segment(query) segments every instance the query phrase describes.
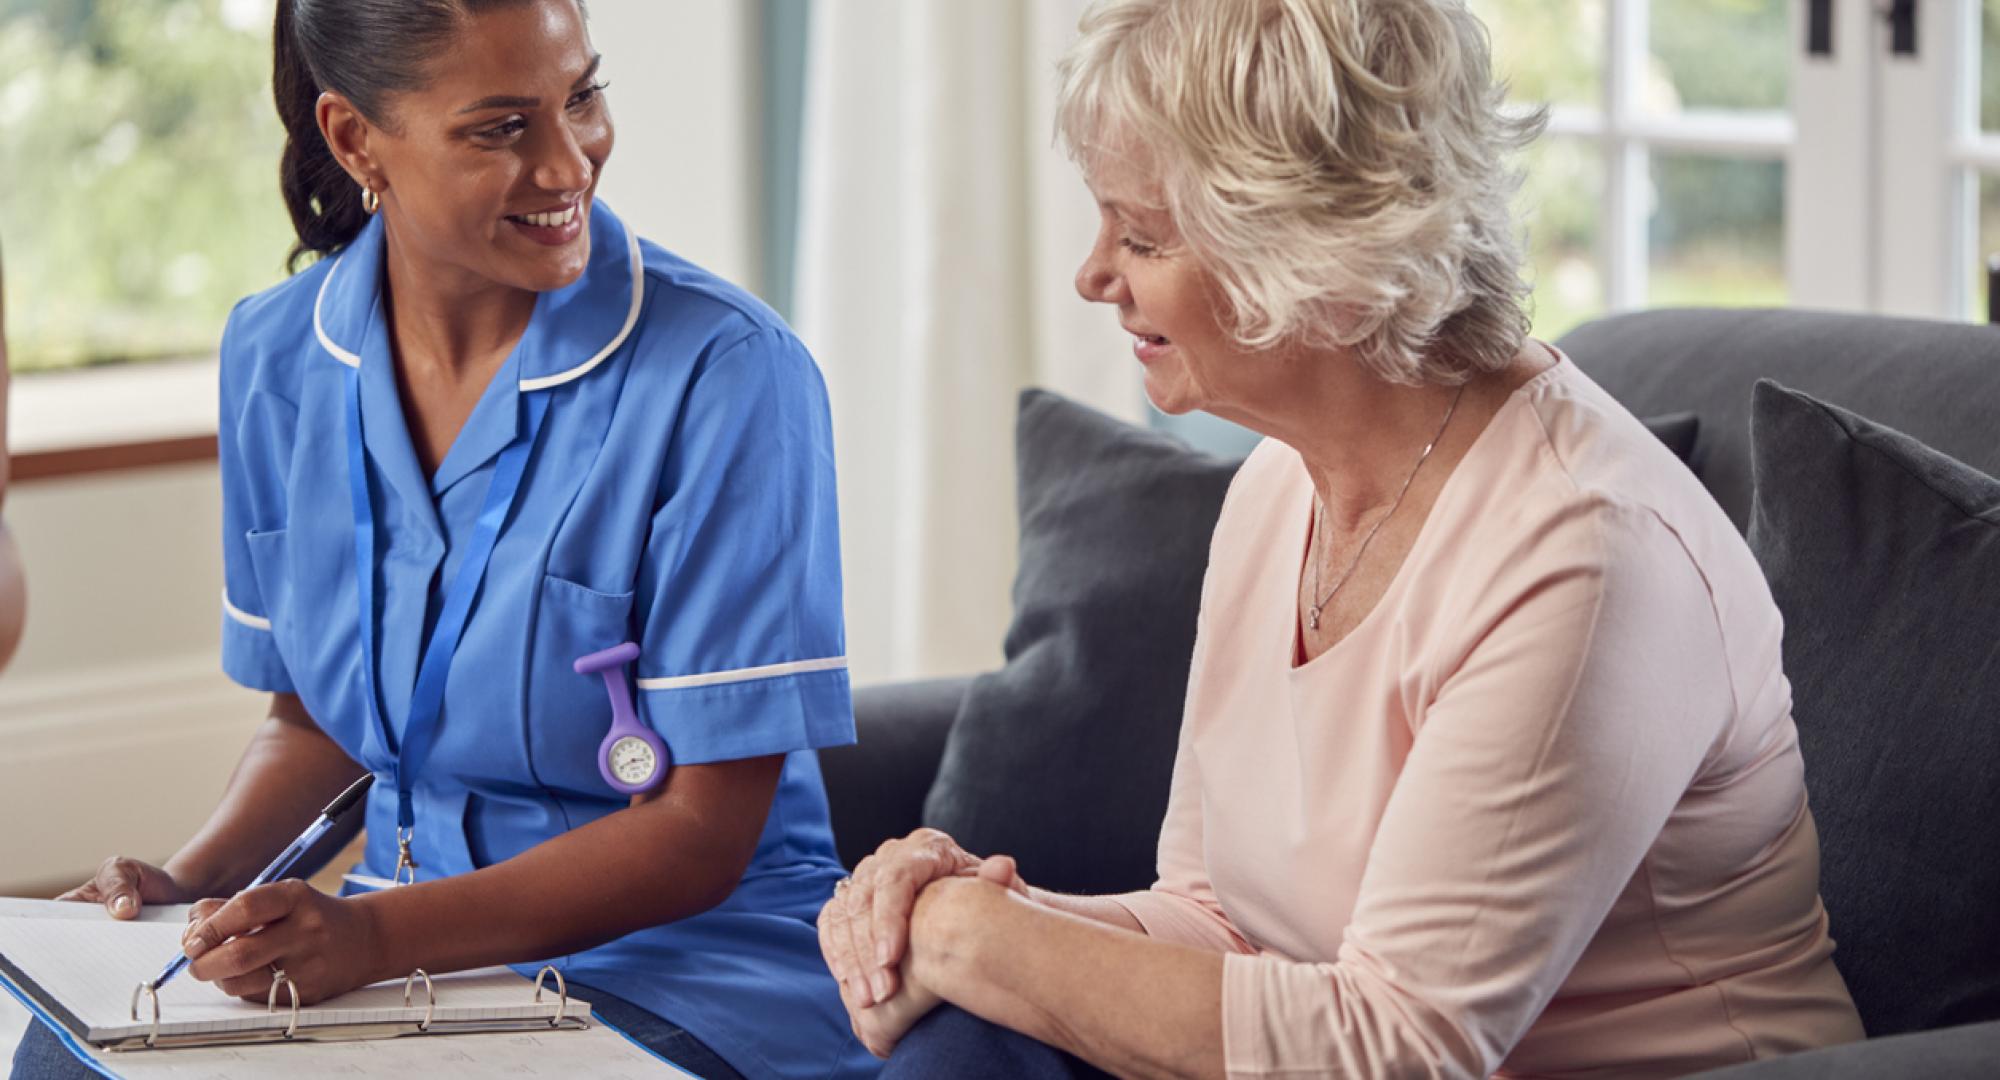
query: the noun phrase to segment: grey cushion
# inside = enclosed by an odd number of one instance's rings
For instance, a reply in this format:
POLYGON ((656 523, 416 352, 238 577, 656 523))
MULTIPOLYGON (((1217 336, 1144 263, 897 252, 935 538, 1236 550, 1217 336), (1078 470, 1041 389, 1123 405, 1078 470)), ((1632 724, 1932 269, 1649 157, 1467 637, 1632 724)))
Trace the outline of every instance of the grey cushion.
POLYGON ((1698 456, 1700 424, 1697 414, 1689 410, 1645 419, 1641 422, 1672 451, 1682 462, 1699 471, 1699 460, 1698 456))
POLYGON ((1005 642, 1006 666, 973 680, 953 726, 924 817, 974 852, 1014 854, 1030 883, 1066 891, 1111 892, 1143 888, 1154 879, 1156 836, 1165 808, 1210 536, 1237 463, 1195 452, 1170 436, 1133 426, 1040 390, 1021 395, 1016 436, 1020 561, 1013 592, 1014 617, 1005 642))
POLYGON ((1723 310, 1681 309, 1626 313, 1593 321, 1564 336, 1559 343, 1579 366, 1637 416, 1692 410, 1701 415, 1702 433, 1694 470, 1739 528, 1748 525, 1752 489, 1749 418, 1753 384, 1767 376, 1914 436, 1930 446, 1989 474, 2000 475, 2000 438, 1995 437, 1996 417, 2000 417, 2000 330, 1982 325, 1796 310, 1723 310))
POLYGON ((837 849, 843 862, 851 868, 887 839, 906 835, 920 826, 923 807, 940 762, 944 745, 971 678, 954 678, 859 686, 853 691, 857 742, 817 751, 827 793, 837 849))
POLYGON ((1784 650, 1812 806, 1822 843, 1822 889, 1837 946, 1835 956, 1871 1036, 2000 1018, 2000 482, 1900 433, 1765 380, 1754 390, 1753 435, 1756 484, 1750 539, 1786 621, 1784 650))

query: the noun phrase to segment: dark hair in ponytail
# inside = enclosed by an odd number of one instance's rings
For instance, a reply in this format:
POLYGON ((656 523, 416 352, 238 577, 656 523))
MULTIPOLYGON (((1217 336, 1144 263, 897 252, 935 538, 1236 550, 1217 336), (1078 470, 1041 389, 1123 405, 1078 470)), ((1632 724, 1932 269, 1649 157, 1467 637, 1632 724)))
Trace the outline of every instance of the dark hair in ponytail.
POLYGON ((423 86, 429 62, 444 50, 466 16, 525 0, 278 0, 274 31, 273 89, 277 110, 288 136, 281 161, 281 188, 298 237, 287 264, 295 272, 306 257, 336 254, 360 233, 367 221, 360 188, 334 158, 319 129, 316 116, 318 97, 326 90, 344 95, 372 124, 383 125, 389 96, 423 86))

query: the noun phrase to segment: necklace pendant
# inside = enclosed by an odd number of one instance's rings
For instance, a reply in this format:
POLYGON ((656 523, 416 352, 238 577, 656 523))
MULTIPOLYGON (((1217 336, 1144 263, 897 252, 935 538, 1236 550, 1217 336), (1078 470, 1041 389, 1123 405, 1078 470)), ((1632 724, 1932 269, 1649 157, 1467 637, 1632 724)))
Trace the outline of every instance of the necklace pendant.
POLYGON ((1314 631, 1318 631, 1320 624, 1320 613, 1316 610, 1309 610, 1308 624, 1310 629, 1314 631))

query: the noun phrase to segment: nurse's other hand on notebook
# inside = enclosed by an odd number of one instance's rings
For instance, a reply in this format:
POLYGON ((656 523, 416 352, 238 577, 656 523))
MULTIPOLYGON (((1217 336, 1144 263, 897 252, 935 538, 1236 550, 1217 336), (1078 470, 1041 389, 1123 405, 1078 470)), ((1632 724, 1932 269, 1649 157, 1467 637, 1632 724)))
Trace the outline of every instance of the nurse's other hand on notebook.
POLYGON ((197 895, 180 885, 169 871, 130 858, 113 857, 105 860, 91 881, 61 894, 57 900, 102 903, 115 918, 126 919, 137 918, 145 904, 169 904, 186 903, 197 895))
POLYGON ((299 879, 290 879, 246 890, 227 900, 204 899, 193 907, 182 945, 191 961, 189 973, 231 995, 264 1003, 277 970, 283 970, 297 991, 301 1005, 310 1005, 377 980, 375 921, 359 901, 325 895, 299 879))

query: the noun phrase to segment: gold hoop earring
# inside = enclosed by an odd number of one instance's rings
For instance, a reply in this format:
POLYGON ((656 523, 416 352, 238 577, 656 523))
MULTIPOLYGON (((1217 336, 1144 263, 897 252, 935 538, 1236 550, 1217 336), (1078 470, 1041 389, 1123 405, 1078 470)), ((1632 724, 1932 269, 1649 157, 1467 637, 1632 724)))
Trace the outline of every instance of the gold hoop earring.
POLYGON ((362 207, 367 214, 372 215, 378 211, 380 206, 380 196, 375 190, 363 185, 361 200, 362 207))

